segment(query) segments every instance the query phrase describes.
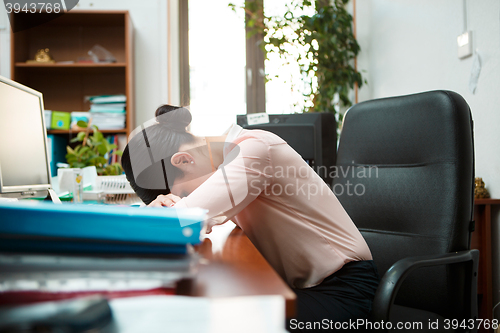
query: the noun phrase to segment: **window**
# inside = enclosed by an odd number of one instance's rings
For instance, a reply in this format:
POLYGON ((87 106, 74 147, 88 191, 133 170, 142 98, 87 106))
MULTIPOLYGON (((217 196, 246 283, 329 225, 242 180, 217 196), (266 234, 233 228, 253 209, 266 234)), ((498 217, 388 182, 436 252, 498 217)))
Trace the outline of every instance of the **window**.
MULTIPOLYGON (((203 136, 220 135, 232 124, 236 122, 236 114, 246 114, 246 39, 244 18, 237 14, 228 7, 228 1, 189 0, 189 61, 190 107, 193 117, 191 125, 191 130, 194 134, 203 136)), ((237 5, 241 5, 243 0, 232 1, 237 5)))
MULTIPOLYGON (((202 136, 219 135, 236 121, 236 115, 251 112, 286 113, 301 112, 304 106, 302 94, 305 90, 301 79, 297 61, 291 56, 283 62, 276 54, 270 54, 270 60, 266 61, 264 70, 264 60, 259 44, 259 36, 246 39, 245 20, 243 11, 234 12, 228 5, 229 1, 240 8, 245 0, 208 1, 204 0, 189 0, 189 7, 186 0, 180 0, 181 26, 187 29, 188 48, 184 51, 190 55, 180 57, 189 59, 189 69, 186 64, 184 76, 190 75, 181 85, 185 91, 189 91, 189 103, 193 118, 190 129, 194 134, 202 136), (274 78, 263 86, 265 73, 274 78), (186 17, 187 24, 182 24, 182 15, 186 17)), ((265 15, 285 15, 287 0, 266 0, 264 4, 265 15)))
MULTIPOLYGON (((266 84, 266 109, 268 113, 275 114, 280 114, 302 112, 305 106, 312 106, 312 102, 306 103, 303 96, 307 89, 302 80, 298 60, 297 62, 298 53, 282 59, 276 53, 270 52, 268 58, 265 62, 265 70, 266 74, 270 79, 266 84)), ((264 12, 266 16, 276 16, 283 17, 287 10, 286 5, 292 3, 288 0, 268 0, 264 2, 264 12)), ((309 7, 302 12, 299 10, 291 10, 295 17, 305 14, 310 15, 314 14, 314 7, 309 7)), ((292 29, 286 34, 294 38, 292 29)))

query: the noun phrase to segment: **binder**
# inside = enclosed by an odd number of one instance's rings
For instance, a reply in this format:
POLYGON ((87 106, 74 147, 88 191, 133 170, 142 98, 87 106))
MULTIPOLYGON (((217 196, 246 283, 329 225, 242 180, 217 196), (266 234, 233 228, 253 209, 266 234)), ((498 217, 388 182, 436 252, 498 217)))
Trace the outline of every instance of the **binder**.
POLYGON ((65 157, 66 153, 66 147, 68 143, 67 139, 60 135, 48 134, 47 137, 47 142, 48 154, 50 159, 50 163, 51 175, 53 177, 57 176, 57 162, 67 162, 65 157))
POLYGON ((0 251, 18 251, 55 252, 60 251, 90 253, 96 252, 101 253, 186 253, 186 244, 200 244, 200 235, 206 215, 206 210, 195 208, 191 209, 159 208, 144 208, 98 205, 69 204, 56 205, 45 202, 0 202, 0 251))

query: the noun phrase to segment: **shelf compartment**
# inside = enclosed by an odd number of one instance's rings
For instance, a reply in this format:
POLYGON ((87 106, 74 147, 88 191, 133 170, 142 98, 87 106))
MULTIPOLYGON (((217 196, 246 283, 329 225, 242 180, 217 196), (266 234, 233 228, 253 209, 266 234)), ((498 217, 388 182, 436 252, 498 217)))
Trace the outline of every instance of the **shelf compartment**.
MULTIPOLYGON (((15 63, 23 63, 27 60, 34 59, 36 52, 40 49, 49 48, 52 56, 55 61, 77 61, 79 57, 88 56, 87 53, 94 45, 99 44, 113 54, 118 63, 126 63, 126 53, 124 21, 125 16, 122 14, 105 14, 101 13, 93 14, 73 13, 72 11, 49 22, 32 29, 23 30, 15 34, 13 59, 15 63)), ((26 15, 18 13, 13 15, 14 23, 24 20, 26 15)))
POLYGON ((14 64, 18 68, 114 68, 119 67, 117 68, 125 67, 127 63, 77 63, 69 64, 47 63, 32 63, 18 62, 14 64))
MULTIPOLYGON (((86 111, 90 110, 90 103, 84 100, 86 96, 126 94, 126 78, 125 71, 118 68, 111 68, 101 69, 91 68, 87 69, 77 68, 70 69, 58 68, 33 68, 29 70, 24 69, 17 72, 16 77, 16 81, 43 93, 44 103, 45 110, 62 111, 86 111)), ((129 104, 127 100, 127 112, 129 112, 129 104)))
MULTIPOLYGON (((85 129, 81 129, 83 130, 47 130, 47 134, 74 134, 85 131, 85 129)), ((128 130, 124 129, 108 129, 100 130, 99 128, 99 132, 106 134, 126 134, 128 130)))

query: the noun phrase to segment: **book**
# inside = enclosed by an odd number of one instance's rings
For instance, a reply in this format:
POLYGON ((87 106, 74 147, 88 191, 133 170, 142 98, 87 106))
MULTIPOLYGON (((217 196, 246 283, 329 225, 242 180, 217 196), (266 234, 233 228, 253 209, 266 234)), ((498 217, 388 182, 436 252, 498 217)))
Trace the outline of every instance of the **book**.
POLYGON ((90 114, 87 112, 79 112, 73 111, 75 112, 71 112, 71 128, 74 129, 78 129, 77 124, 77 122, 81 120, 86 122, 88 123, 89 122, 90 114))
MULTIPOLYGON (((72 205, 68 204, 58 205, 42 202, 20 202, 16 203, 0 202, 0 215, 2 219, 0 226, 0 245, 5 247, 8 240, 12 241, 9 246, 18 247, 20 242, 29 247, 42 245, 57 251, 58 243, 64 250, 72 246, 74 251, 80 251, 85 253, 96 251, 105 253, 109 250, 115 253, 123 252, 130 253, 135 251, 143 253, 179 253, 179 249, 185 249, 187 244, 199 244, 202 225, 206 217, 206 211, 202 209, 175 209, 157 208, 143 209, 131 207, 122 207, 99 205, 72 205)), ((22 250, 16 247, 15 251, 22 250)))
MULTIPOLYGON (((117 162, 117 159, 118 155, 114 154, 112 153, 114 153, 116 149, 114 149, 110 151, 108 158, 108 164, 110 164, 110 165, 117 162)), ((116 135, 111 135, 107 137, 106 136, 107 141, 111 144, 118 146, 118 136, 116 135)))
POLYGON ((12 305, 66 299, 94 295, 100 295, 108 298, 144 295, 172 295, 175 291, 175 284, 178 280, 191 276, 198 263, 198 256, 189 254, 185 255, 164 255, 160 257, 125 257, 120 255, 92 256, 40 254, 10 254, 2 253, 0 257, 0 271, 2 291, 0 295, 0 305, 12 305))
POLYGON ((45 126, 47 130, 51 129, 51 128, 52 110, 44 110, 44 118, 45 126))
POLYGON ((92 104, 90 108, 90 112, 125 112, 126 104, 127 103, 105 103, 103 104, 92 104))
POLYGON ((97 96, 93 96, 89 97, 89 101, 94 104, 113 103, 122 103, 126 102, 126 95, 99 95, 97 96))
MULTIPOLYGON (((118 139, 117 135, 114 135, 113 138, 113 144, 116 146, 118 146, 118 139)), ((112 164, 117 162, 117 157, 119 156, 115 154, 113 155, 112 156, 112 160, 111 162, 112 164)), ((117 148, 112 151, 115 152, 117 148)))
POLYGON ((92 109, 96 109, 96 110, 104 108, 115 109, 122 109, 126 107, 126 103, 101 103, 97 104, 93 103, 91 106, 92 109))
POLYGON ((101 112, 96 113, 92 113, 92 124, 97 126, 100 130, 109 129, 120 129, 125 128, 126 118, 125 113, 101 112))
POLYGON ((51 125, 50 128, 53 129, 60 129, 67 130, 70 128, 71 118, 71 113, 69 112, 56 111, 52 111, 51 121, 51 125))
POLYGON ((53 177, 57 176, 57 169, 58 171, 57 162, 66 162, 66 147, 68 143, 68 139, 63 136, 51 134, 47 134, 47 147, 51 172, 51 176, 53 177))
POLYGON ((109 113, 125 113, 125 108, 111 108, 105 107, 97 108, 91 107, 90 112, 93 113, 104 113, 102 112, 109 113))

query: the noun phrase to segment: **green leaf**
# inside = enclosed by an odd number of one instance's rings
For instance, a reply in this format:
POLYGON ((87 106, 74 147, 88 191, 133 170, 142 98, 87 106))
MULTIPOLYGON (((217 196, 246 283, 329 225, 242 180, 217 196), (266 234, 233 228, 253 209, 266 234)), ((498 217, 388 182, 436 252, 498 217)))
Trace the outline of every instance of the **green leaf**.
POLYGON ((87 166, 85 163, 77 162, 76 162, 71 166, 74 168, 83 168, 87 166))
POLYGON ((96 130, 94 130, 94 132, 93 136, 95 140, 96 141, 100 141, 104 140, 104 136, 103 135, 100 131, 96 130))
POLYGON ((97 150, 101 155, 105 155, 108 151, 105 145, 101 143, 100 144, 96 146, 97 150))
POLYGON ((90 149, 90 147, 86 146, 85 146, 83 147, 79 150, 80 155, 81 154, 83 154, 89 151, 90 149))
POLYGON ((107 159, 101 156, 98 156, 88 159, 89 163, 92 163, 92 165, 103 165, 107 163, 107 159))
POLYGON ((85 132, 80 132, 76 134, 78 135, 69 141, 71 142, 82 142, 85 136, 85 132))
POLYGON ((86 121, 80 120, 78 121, 77 122, 77 126, 82 128, 86 128, 88 127, 88 123, 86 121))

